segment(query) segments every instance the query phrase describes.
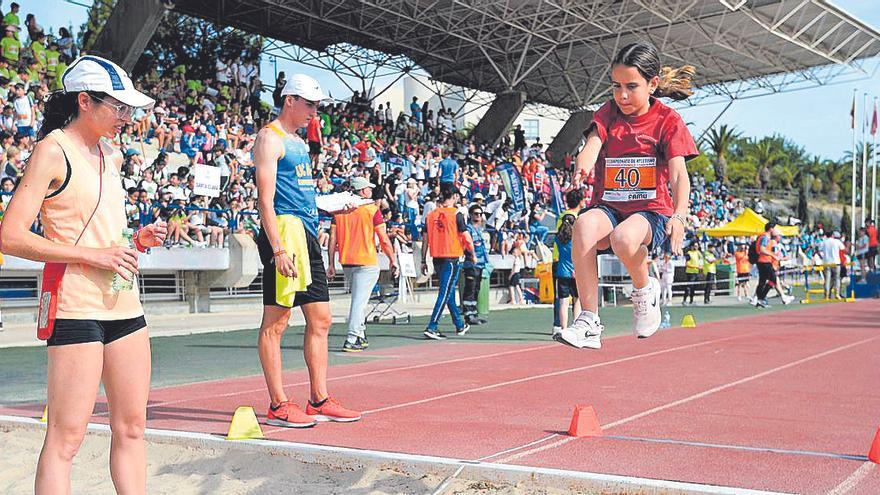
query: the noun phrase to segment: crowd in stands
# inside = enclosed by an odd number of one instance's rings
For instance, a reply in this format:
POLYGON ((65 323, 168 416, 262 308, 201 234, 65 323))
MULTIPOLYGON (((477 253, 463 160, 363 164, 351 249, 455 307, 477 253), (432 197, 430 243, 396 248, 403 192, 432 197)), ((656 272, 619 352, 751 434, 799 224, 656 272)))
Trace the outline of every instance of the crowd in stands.
MULTIPOLYGON (((319 195, 347 190, 351 177, 364 176, 374 185, 374 199, 379 201, 391 238, 407 246, 421 237, 421 220, 436 206, 442 184, 452 184, 460 190, 462 212, 472 205, 482 206, 491 253, 534 259, 538 243, 549 242, 555 189, 562 195, 572 188, 583 187, 585 203, 590 201, 592 176, 585 185, 573 185, 572 160, 567 156, 563 167, 553 169, 539 140, 529 144, 519 125, 495 147, 473 141, 459 127, 461 123, 451 108, 433 108, 429 102, 413 97, 407 108, 394 108, 389 101, 369 100, 356 91, 348 100, 325 103, 303 134, 312 149, 313 168, 319 195), (507 194, 498 167, 507 162, 514 164, 523 179, 526 207, 518 212, 507 194)), ((138 110, 116 140, 124 155, 122 182, 128 193, 126 211, 132 228, 161 218, 169 222, 168 246, 223 246, 228 233, 245 233, 256 236, 259 228, 252 150, 256 133, 279 107, 286 74, 280 72, 270 98, 261 81, 257 53, 243 53, 236 59, 217 58, 213 78, 190 77, 183 65, 161 75, 155 67, 137 81, 140 88, 158 100, 152 111, 138 110), (194 194, 194 167, 201 164, 220 168, 221 196, 210 198, 194 194)), ((61 28, 57 36, 48 36, 32 14, 22 25, 14 2, 3 20, 5 36, 0 44, 0 158, 0 216, 23 173, 42 120, 43 96, 60 88, 60 76, 73 59, 81 54, 68 30, 61 28)), ((692 175, 688 238, 713 246, 696 229, 722 225, 742 213, 746 205, 720 184, 692 175)), ((807 235, 792 245, 809 258, 819 243, 807 235)), ((715 244, 721 257, 732 256, 736 249, 733 242, 715 244)), ((330 218, 323 220, 321 242, 326 242, 330 218)))

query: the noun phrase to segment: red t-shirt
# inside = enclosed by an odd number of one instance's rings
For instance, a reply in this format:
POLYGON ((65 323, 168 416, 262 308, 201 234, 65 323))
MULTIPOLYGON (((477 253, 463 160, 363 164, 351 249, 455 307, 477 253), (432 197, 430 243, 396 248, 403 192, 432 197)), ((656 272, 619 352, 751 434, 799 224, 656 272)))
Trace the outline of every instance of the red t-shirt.
POLYGON ((698 156, 699 152, 691 135, 683 120, 677 112, 653 97, 648 113, 635 117, 627 116, 620 112, 614 100, 607 101, 594 115, 590 126, 585 132, 586 136, 594 127, 603 144, 595 166, 595 189, 591 205, 603 204, 625 215, 643 211, 653 211, 668 216, 673 215, 674 209, 668 185, 669 177, 668 159, 681 155, 687 160, 698 156))
POLYGON ((368 158, 366 150, 371 146, 365 141, 360 141, 354 145, 353 148, 358 151, 359 155, 359 162, 367 162, 368 158))
POLYGON ((869 247, 878 247, 878 235, 876 226, 871 225, 866 228, 866 231, 869 239, 868 243, 869 247))
POLYGON ((311 142, 320 142, 320 132, 323 125, 321 119, 316 117, 309 121, 307 128, 307 140, 311 142))

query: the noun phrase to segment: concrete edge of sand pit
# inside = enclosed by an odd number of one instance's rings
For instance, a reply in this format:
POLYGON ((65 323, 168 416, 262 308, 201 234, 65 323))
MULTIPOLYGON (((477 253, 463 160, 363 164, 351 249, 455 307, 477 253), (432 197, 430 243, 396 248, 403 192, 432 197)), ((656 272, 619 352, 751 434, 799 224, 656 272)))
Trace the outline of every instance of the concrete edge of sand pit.
MULTIPOLYGON (((751 490, 740 488, 615 475, 508 464, 462 460, 452 458, 358 449, 272 440, 255 440, 229 441, 218 435, 148 428, 145 435, 148 442, 156 444, 168 444, 193 448, 207 448, 218 450, 263 453, 271 455, 282 455, 307 464, 314 464, 346 471, 359 470, 369 467, 393 471, 413 477, 428 475, 468 481, 515 485, 529 485, 600 493, 684 495, 699 494, 726 495, 778 495, 778 492, 751 490)), ((35 418, 0 415, 0 425, 11 428, 30 429, 42 429, 46 426, 35 418)), ((89 423, 89 434, 106 436, 110 434, 109 425, 89 423)))

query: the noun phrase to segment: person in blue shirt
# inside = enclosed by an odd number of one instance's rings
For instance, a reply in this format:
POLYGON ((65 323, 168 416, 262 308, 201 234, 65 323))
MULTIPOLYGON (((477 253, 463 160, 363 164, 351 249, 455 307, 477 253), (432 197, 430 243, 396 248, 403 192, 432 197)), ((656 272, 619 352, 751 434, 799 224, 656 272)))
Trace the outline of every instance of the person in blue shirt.
POLYGON ((568 210, 562 215, 554 241, 558 256, 558 260, 553 264, 554 270, 553 276, 555 281, 554 294, 554 305, 555 315, 554 334, 567 327, 568 319, 569 298, 571 298, 574 315, 579 315, 581 309, 576 281, 574 277, 574 268, 572 258, 571 243, 572 233, 577 216, 577 211, 568 210))
POLYGON ((452 185, 455 181, 459 166, 458 162, 452 157, 452 152, 448 149, 444 151, 444 159, 439 163, 440 171, 440 183, 442 184, 447 183, 452 185))
POLYGON ((415 117, 417 123, 421 123, 421 107, 418 102, 418 97, 413 96, 411 106, 410 104, 411 115, 415 117))
POLYGON ((466 257, 462 267, 464 279, 464 286, 462 298, 462 308, 466 323, 470 325, 478 325, 487 323, 486 319, 478 318, 477 301, 481 283, 483 270, 488 262, 488 254, 483 237, 483 208, 476 203, 469 207, 469 220, 467 224, 467 229, 473 239, 475 260, 466 257))

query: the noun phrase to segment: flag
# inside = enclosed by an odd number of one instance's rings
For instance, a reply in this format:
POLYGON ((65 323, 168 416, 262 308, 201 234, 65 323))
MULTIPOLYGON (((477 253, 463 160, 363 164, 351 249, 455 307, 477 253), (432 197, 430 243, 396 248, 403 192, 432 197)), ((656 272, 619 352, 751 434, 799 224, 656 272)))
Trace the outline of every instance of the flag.
POLYGON ((851 119, 851 129, 855 129, 856 118, 855 113, 856 115, 856 107, 855 94, 854 92, 853 99, 850 113, 851 119))
POLYGON ((556 171, 552 169, 546 171, 550 181, 551 203, 554 214, 558 217, 565 208, 563 202, 561 189, 557 178, 556 171))
POLYGON ((878 112, 876 99, 875 98, 872 120, 871 122, 870 133, 875 136, 878 128, 878 112))
POLYGON ((524 188, 522 178, 514 165, 508 161, 500 165, 497 169, 504 185, 508 195, 512 201, 514 210, 517 211, 522 211, 526 209, 524 188))

